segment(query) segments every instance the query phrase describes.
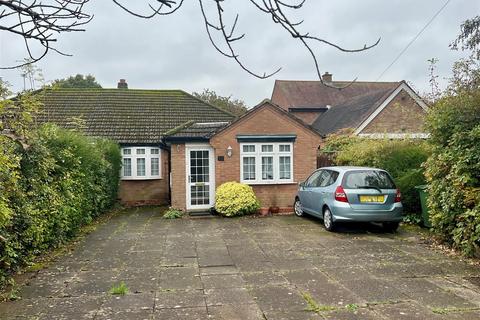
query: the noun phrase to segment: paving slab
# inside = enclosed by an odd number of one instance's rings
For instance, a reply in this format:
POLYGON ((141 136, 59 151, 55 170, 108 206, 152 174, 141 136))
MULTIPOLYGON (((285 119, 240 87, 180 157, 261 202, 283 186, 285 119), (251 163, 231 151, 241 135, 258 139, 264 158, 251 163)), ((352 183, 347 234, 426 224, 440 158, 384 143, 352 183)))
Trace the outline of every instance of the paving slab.
POLYGON ((206 306, 205 297, 203 290, 166 290, 164 291, 157 291, 155 298, 155 310, 162 309, 181 308, 185 308, 202 307, 206 306))
POLYGON ((307 306, 306 302, 301 295, 302 294, 293 287, 281 286, 266 286, 262 287, 250 289, 251 294, 254 298, 259 306, 263 311, 302 311, 306 310, 307 306))
POLYGON ((228 304, 229 305, 213 306, 208 306, 208 313, 209 319, 221 320, 265 320, 263 313, 257 305, 255 304, 242 305, 228 304))
POLYGON ((240 288, 245 287, 246 283, 242 276, 235 274, 229 275, 205 275, 201 277, 201 281, 205 289, 213 289, 234 288, 240 288))
POLYGON ((165 268, 160 271, 159 290, 176 290, 181 289, 185 290, 192 289, 202 289, 204 285, 202 285, 198 268, 192 267, 175 267, 171 268, 165 268))
POLYGON ((125 209, 97 227, 93 232, 69 247, 69 251, 51 261, 45 270, 25 274, 16 294, 22 299, 0 303, 0 319, 220 319, 414 319, 480 319, 480 268, 455 257, 429 248, 418 234, 401 227, 397 234, 385 233, 379 227, 366 224, 340 226, 338 233, 326 232, 318 218, 283 216, 258 219, 253 217, 167 220, 161 218, 161 208, 125 209), (129 290, 125 296, 113 296, 109 293, 110 287, 124 281, 129 290), (308 311, 307 295, 319 309, 318 313, 308 311))
POLYGON ((255 302, 249 291, 245 288, 225 288, 221 289, 206 289, 205 294, 207 306, 232 305, 243 305, 254 304, 255 302))
POLYGON ((206 307, 193 307, 191 308, 180 308, 164 309, 156 310, 153 315, 153 319, 163 320, 170 319, 194 320, 205 319, 210 319, 206 307))

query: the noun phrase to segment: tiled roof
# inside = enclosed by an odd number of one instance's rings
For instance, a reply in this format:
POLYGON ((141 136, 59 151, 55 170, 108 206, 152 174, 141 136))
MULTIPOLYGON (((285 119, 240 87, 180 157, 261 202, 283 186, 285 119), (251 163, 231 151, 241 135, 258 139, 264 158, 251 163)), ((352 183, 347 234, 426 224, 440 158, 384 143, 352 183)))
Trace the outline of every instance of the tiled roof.
POLYGON ((396 87, 377 90, 361 95, 355 97, 343 103, 331 107, 327 112, 320 114, 312 125, 320 134, 325 135, 333 133, 345 128, 356 128, 374 112, 381 104, 386 99, 393 93, 398 86, 396 87))
POLYGON ((208 140, 212 136, 218 131, 223 128, 227 126, 230 122, 220 122, 198 123, 190 121, 178 127, 173 129, 166 133, 168 137, 167 139, 173 140, 176 138, 202 138, 208 140))
POLYGON ((233 120, 234 116, 204 102, 181 90, 147 90, 125 89, 57 89, 55 90, 47 90, 43 98, 44 106, 43 111, 38 117, 39 122, 52 122, 62 127, 71 128, 78 119, 85 123, 86 127, 83 131, 88 135, 109 138, 120 143, 130 144, 153 143, 159 143, 167 132, 189 121, 196 123, 207 122, 228 122, 233 120))
POLYGON ((341 104, 355 97, 366 94, 376 92, 380 90, 393 90, 402 82, 365 82, 357 81, 352 83, 341 81, 332 81, 331 85, 339 88, 346 87, 342 89, 338 89, 329 87, 317 81, 276 80, 272 96, 272 102, 287 110, 292 107, 311 108, 315 108, 324 107, 328 105, 333 106, 341 104))

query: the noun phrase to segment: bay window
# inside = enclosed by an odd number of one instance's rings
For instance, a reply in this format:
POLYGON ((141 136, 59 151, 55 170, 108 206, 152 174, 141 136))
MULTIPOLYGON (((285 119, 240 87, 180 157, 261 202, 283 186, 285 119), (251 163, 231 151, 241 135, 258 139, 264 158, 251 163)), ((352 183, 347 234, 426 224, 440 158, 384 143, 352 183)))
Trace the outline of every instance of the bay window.
POLYGON ((270 184, 289 183, 293 182, 293 143, 241 143, 240 149, 241 173, 240 181, 249 184, 270 184))
POLYGON ((161 178, 160 163, 160 149, 156 147, 146 147, 123 147, 121 150, 123 167, 121 173, 122 180, 140 180, 159 179, 161 178))

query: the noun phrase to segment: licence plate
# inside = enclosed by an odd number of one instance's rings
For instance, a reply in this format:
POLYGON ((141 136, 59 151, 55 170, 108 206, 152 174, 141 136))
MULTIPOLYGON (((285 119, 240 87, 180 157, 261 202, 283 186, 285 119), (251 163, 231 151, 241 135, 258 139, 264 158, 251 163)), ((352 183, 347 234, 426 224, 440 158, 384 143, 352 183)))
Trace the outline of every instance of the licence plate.
POLYGON ((363 203, 383 203, 385 198, 385 196, 384 195, 376 196, 364 195, 360 195, 360 202, 363 203))

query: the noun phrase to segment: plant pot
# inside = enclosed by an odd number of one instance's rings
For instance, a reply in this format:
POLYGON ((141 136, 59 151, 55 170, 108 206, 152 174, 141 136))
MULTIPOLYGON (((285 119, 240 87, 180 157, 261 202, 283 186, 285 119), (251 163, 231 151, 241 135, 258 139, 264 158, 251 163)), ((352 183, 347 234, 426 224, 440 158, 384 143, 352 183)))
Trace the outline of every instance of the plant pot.
POLYGON ((270 207, 270 212, 273 214, 278 214, 280 212, 280 208, 277 206, 274 206, 270 207))
POLYGON ((262 216, 267 216, 269 213, 269 208, 260 208, 259 210, 259 214, 262 216))

